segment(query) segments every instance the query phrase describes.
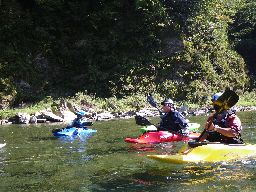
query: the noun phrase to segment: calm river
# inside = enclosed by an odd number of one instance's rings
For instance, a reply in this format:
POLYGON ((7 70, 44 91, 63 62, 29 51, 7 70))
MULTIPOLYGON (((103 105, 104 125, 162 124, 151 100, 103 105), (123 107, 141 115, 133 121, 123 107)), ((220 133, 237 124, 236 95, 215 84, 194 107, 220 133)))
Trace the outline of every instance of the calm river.
MULTIPOLYGON (((146 155, 149 154, 177 152, 185 143, 181 142, 160 144, 156 145, 134 145, 123 142, 125 137, 137 137, 140 133, 138 127, 135 123, 134 119, 128 120, 116 120, 105 122, 96 122, 91 128, 98 130, 95 135, 89 138, 63 139, 57 139, 52 136, 51 129, 63 127, 65 125, 34 125, 24 126, 18 125, 0 126, 0 143, 7 143, 6 146, 0 149, 0 192, 41 191, 61 191, 65 192, 74 191, 136 191, 140 192, 149 191, 155 192, 184 191, 195 192, 216 191, 243 191, 247 192, 256 191, 256 161, 252 160, 246 160, 232 163, 199 164, 175 165, 158 162, 147 158, 146 155)), ((256 112, 243 112, 238 114, 242 121, 244 129, 243 133, 243 137, 246 143, 256 144, 256 112)), ((199 117, 189 117, 191 122, 197 122, 203 125, 207 116, 201 116, 199 117)), ((151 119, 155 124, 159 119, 151 119)))

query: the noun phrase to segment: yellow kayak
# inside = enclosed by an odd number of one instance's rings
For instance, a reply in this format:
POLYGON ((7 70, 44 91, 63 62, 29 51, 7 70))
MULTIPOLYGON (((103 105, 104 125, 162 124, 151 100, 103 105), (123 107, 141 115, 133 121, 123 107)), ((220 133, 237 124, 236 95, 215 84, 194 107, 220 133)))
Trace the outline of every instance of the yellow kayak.
POLYGON ((195 148, 191 149, 192 150, 188 153, 184 155, 180 154, 172 155, 148 155, 147 157, 151 158, 152 159, 164 162, 176 164, 180 164, 194 162, 213 162, 228 161, 237 160, 250 157, 256 155, 256 145, 252 145, 230 144, 231 145, 223 144, 206 144, 208 145, 199 146, 195 148))

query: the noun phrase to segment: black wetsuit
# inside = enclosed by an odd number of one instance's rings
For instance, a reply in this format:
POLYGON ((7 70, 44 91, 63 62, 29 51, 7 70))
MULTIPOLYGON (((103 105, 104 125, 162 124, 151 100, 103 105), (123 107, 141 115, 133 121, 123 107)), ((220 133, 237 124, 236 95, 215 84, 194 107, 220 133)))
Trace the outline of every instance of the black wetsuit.
POLYGON ((183 131, 187 129, 188 125, 187 121, 183 115, 180 112, 176 111, 172 111, 168 113, 167 113, 163 116, 159 126, 158 130, 163 131, 173 131, 178 133, 182 133, 183 131))

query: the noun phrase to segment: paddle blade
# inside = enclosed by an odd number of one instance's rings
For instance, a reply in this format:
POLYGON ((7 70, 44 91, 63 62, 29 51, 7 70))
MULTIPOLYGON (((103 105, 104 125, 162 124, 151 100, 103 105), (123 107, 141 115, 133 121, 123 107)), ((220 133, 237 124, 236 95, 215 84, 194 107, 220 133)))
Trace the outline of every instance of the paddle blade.
POLYGON ((150 123, 150 122, 147 118, 137 115, 135 117, 136 124, 139 125, 144 126, 148 125, 152 125, 152 123, 150 123))
POLYGON ((148 94, 147 96, 147 100, 151 106, 155 107, 156 108, 157 108, 157 104, 155 100, 154 99, 151 94, 148 94))
POLYGON ((224 110, 226 110, 234 106, 238 101, 239 99, 239 97, 234 91, 227 89, 225 91, 215 102, 217 105, 222 106, 220 107, 224 110))

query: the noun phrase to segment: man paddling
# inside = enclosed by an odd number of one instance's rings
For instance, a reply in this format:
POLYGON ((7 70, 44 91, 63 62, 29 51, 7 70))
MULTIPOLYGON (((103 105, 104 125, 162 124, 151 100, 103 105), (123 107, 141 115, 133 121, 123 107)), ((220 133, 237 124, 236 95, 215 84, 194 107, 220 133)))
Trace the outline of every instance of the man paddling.
POLYGON ((161 101, 162 108, 162 112, 163 110, 164 114, 159 125, 157 126, 158 130, 163 131, 171 131, 182 134, 186 135, 189 133, 188 126, 188 122, 185 118, 181 113, 177 111, 173 101, 170 99, 165 99, 162 103, 161 101))
POLYGON ((84 127, 92 125, 92 122, 88 121, 88 120, 87 116, 88 118, 91 114, 88 112, 81 110, 77 112, 76 111, 77 118, 76 118, 67 126, 69 127, 84 128, 84 127))
POLYGON ((212 101, 213 107, 215 111, 208 119, 205 125, 205 134, 203 134, 201 138, 200 136, 198 142, 204 141, 205 139, 209 141, 210 142, 218 142, 230 144, 242 144, 243 142, 241 135, 242 128, 240 119, 239 118, 235 113, 235 111, 231 109, 225 109, 225 107, 223 107, 223 103, 218 102, 219 97, 223 94, 221 93, 217 93, 212 96, 212 101))

